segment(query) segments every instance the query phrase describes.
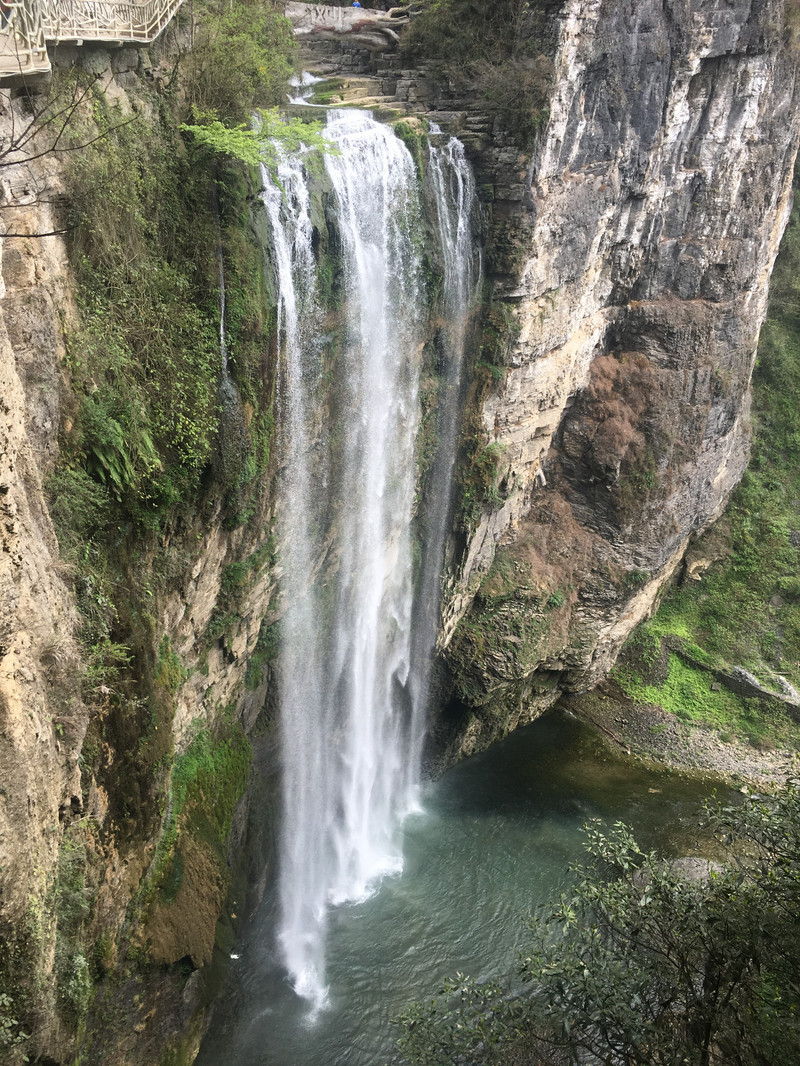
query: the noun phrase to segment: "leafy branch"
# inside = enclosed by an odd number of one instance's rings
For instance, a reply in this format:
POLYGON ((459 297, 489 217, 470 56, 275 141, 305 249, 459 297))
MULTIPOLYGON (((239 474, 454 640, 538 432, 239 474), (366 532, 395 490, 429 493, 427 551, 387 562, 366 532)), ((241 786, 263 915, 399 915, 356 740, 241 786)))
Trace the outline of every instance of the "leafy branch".
MULTIPOLYGON (((47 199, 30 168, 32 163, 48 157, 83 152, 104 140, 112 133, 138 120, 138 116, 133 116, 83 138, 75 138, 71 136, 77 118, 99 79, 99 74, 86 81, 75 81, 38 104, 35 97, 30 99, 31 113, 21 120, 13 107, 8 107, 9 121, 8 131, 0 140, 0 171, 19 167, 26 171, 25 180, 15 183, 23 192, 0 204, 0 211, 20 211, 33 205, 60 204, 63 198, 47 199)), ((6 228, 0 236, 7 237, 30 237, 39 238, 64 234, 73 227, 66 226, 33 233, 21 232, 6 228)))
POLYGON ((318 122, 307 123, 297 118, 284 118, 276 108, 256 111, 256 121, 250 126, 243 124, 228 126, 211 113, 198 115, 200 121, 195 124, 181 124, 181 131, 192 134, 197 145, 211 152, 239 160, 250 166, 265 165, 272 171, 277 165, 281 154, 303 151, 317 151, 334 155, 338 154, 339 149, 322 134, 322 124, 318 122))

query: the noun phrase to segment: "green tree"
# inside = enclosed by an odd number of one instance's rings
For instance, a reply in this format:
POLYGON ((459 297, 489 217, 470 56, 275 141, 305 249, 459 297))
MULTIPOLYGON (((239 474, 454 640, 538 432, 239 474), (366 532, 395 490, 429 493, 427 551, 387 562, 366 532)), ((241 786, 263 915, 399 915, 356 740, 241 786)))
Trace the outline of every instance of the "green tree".
POLYGON ((800 789, 795 782, 774 798, 747 798, 742 805, 708 811, 729 850, 729 862, 705 876, 686 877, 679 867, 640 849, 627 828, 619 824, 607 836, 595 822, 586 828, 589 862, 577 868, 575 888, 532 919, 530 949, 522 961, 520 976, 525 985, 512 992, 497 985, 481 985, 460 976, 429 1003, 412 1005, 402 1018, 401 1046, 409 1062, 430 1066, 451 1063, 559 1066, 593 1063, 658 1066, 789 1066, 800 1059, 800 789))
POLYGON ((294 70, 297 48, 290 21, 283 16, 282 6, 263 0, 238 0, 234 3, 209 3, 197 27, 191 50, 185 54, 182 64, 187 101, 193 109, 203 112, 213 111, 225 123, 237 123, 258 108, 274 106, 286 100, 286 82, 294 70))
POLYGON ((255 111, 255 123, 229 126, 219 120, 215 114, 199 115, 197 124, 183 124, 180 130, 192 134, 196 144, 206 150, 254 166, 263 163, 272 169, 277 165, 279 152, 294 153, 304 148, 338 154, 338 148, 323 135, 321 122, 306 122, 298 118, 284 117, 275 109, 255 111))

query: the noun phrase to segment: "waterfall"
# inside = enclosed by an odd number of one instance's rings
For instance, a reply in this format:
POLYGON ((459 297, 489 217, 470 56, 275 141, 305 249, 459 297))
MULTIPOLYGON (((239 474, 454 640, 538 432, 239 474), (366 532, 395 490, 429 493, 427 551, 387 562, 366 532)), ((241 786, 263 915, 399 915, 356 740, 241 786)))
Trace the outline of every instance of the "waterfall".
MULTIPOLYGON (((421 758, 429 696, 430 666, 438 629, 445 545, 453 504, 453 479, 465 379, 465 353, 470 314, 480 277, 480 264, 474 253, 471 219, 475 203, 475 184, 462 142, 450 136, 442 147, 433 140, 430 144, 429 166, 444 273, 443 298, 443 319, 440 331, 440 343, 443 356, 436 417, 437 447, 427 485, 422 560, 415 598, 412 653, 413 668, 411 682, 415 719, 413 734, 417 745, 412 765, 417 766, 421 758)), ((443 136, 438 126, 430 123, 430 136, 440 140, 443 136)))
POLYGON ((219 432, 220 446, 217 460, 224 479, 230 481, 239 474, 237 468, 247 450, 246 429, 242 418, 241 403, 238 389, 230 373, 228 361, 228 350, 226 332, 226 290, 223 245, 217 196, 214 188, 213 197, 213 209, 216 227, 216 251, 218 282, 219 322, 218 335, 219 339, 220 373, 217 392, 220 414, 219 432))
POLYGON ((226 322, 226 295, 223 252, 220 237, 217 248, 217 262, 219 297, 219 342, 221 375, 226 378, 228 374, 228 353, 225 326, 226 322))
MULTIPOLYGON (((279 536, 284 603, 279 671, 283 793, 279 884, 281 953, 297 992, 319 1008, 326 999, 325 936, 329 906, 367 898, 380 876, 402 869, 400 823, 416 804, 425 709, 418 700, 428 694, 423 682, 436 624, 412 676, 412 656, 420 653, 420 638, 412 636, 413 600, 411 523, 416 483, 415 443, 419 420, 422 306, 419 190, 413 160, 399 138, 365 112, 329 112, 325 135, 338 146, 339 154, 326 156, 325 165, 334 196, 335 228, 341 260, 343 298, 336 345, 325 333, 318 304, 308 176, 299 157, 281 159, 275 182, 264 172, 264 199, 271 226, 277 284, 281 357, 278 397, 282 475, 279 536)), ((457 243, 461 208, 440 208, 442 236, 457 243)), ((439 160, 441 196, 451 196, 446 187, 467 181, 445 174, 457 153, 439 160)), ((461 278, 460 267, 448 268, 447 291, 461 278)), ((433 553, 441 563, 444 529, 433 553)))
POLYGON ((301 105, 309 104, 314 91, 313 86, 325 80, 324 78, 317 77, 304 70, 300 76, 296 75, 289 79, 289 87, 295 90, 295 94, 289 93, 288 98, 290 104, 301 105))

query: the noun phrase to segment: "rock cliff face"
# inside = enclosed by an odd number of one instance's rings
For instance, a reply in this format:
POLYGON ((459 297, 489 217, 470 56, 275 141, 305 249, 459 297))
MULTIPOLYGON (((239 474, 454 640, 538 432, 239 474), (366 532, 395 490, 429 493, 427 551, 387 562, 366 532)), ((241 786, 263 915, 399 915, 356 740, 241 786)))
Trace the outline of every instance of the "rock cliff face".
POLYGON ((484 510, 468 542, 446 606, 442 639, 460 698, 474 711, 459 746, 466 752, 549 707, 560 691, 587 689, 609 668, 629 631, 648 611, 694 535, 717 517, 745 467, 748 454, 748 389, 771 269, 790 206, 790 184, 798 137, 796 62, 781 3, 568 0, 561 17, 550 118, 518 194, 517 217, 525 235, 520 273, 493 279, 493 304, 508 325, 499 383, 480 401, 482 422, 497 459, 496 490, 502 502, 484 510))
MULTIPOLYGON (((349 44, 342 68, 376 74, 376 94, 408 111, 427 114, 463 138, 475 164, 485 214, 488 289, 480 367, 472 385, 468 425, 490 473, 452 540, 439 650, 455 697, 442 743, 451 756, 476 749, 548 707, 562 691, 587 689, 608 669, 629 631, 648 611, 694 535, 718 515, 747 461, 748 386, 772 265, 789 208, 791 174, 798 141, 796 60, 780 0, 568 0, 551 10, 557 39, 551 112, 532 153, 524 151, 469 93, 403 65, 399 55, 369 55, 349 44)), ((270 747, 268 713, 252 728, 268 700, 269 628, 276 615, 268 468, 246 521, 231 523, 218 485, 199 501, 128 567, 128 613, 114 637, 134 642, 141 691, 120 695, 84 683, 75 573, 61 558, 42 483, 59 457, 59 427, 68 436, 74 404, 64 367, 65 339, 76 319, 72 272, 61 237, 6 239, 0 319, 0 940, 14 962, 0 973, 0 988, 35 1035, 28 1049, 55 1062, 71 1059, 85 1014, 86 947, 94 943, 93 976, 106 977, 95 1007, 106 1015, 83 1054, 89 1062, 156 1063, 170 1035, 193 1026, 200 1003, 197 970, 209 970, 236 848, 247 831, 246 800, 233 810, 243 787, 241 728, 252 734, 264 795, 250 805, 269 810, 270 747), (222 791, 203 794, 202 773, 209 764, 222 791), (217 802, 227 813, 209 836, 209 808, 217 802), (224 738, 213 752, 199 742, 208 734, 224 738), (72 898, 73 918, 58 912, 61 899, 72 898), (162 587, 151 591, 157 561, 162 587), (175 795, 186 805, 173 819, 175 795)), ((86 62, 123 114, 155 115, 157 85, 171 81, 172 58, 125 49, 90 53, 86 62)), ((59 228, 49 204, 61 193, 63 174, 50 157, 29 171, 4 170, 4 202, 17 201, 29 185, 44 192, 14 223, 20 233, 59 228)), ((235 396, 228 407, 234 438, 255 414, 235 396)), ((25 101, 4 98, 1 122, 21 121, 25 101)), ((274 366, 274 347, 265 342, 264 366, 274 366)), ((325 63, 337 63, 326 40, 325 63)))
MULTIPOLYGON (((59 365, 65 351, 57 321, 67 302, 63 279, 67 265, 62 242, 54 237, 33 239, 5 238, 3 250, 3 289, 0 304, 0 665, 0 909, 3 927, 23 930, 31 919, 30 906, 45 897, 58 853, 62 826, 82 805, 78 756, 87 726, 87 712, 72 681, 79 659, 74 637, 76 617, 74 601, 58 569, 58 547, 43 495, 42 479, 53 466, 59 422, 59 365)), ((21 202, 10 229, 22 234, 52 231, 53 215, 47 205, 36 205, 26 186, 43 177, 41 165, 28 168, 7 167, 3 177, 4 202, 21 202)), ((5 130, 25 119, 19 106, 6 99, 0 120, 5 130)))
MULTIPOLYGON (((265 703, 264 659, 251 661, 274 591, 269 535, 271 498, 262 483, 248 522, 226 520, 223 493, 212 486, 157 544, 144 536, 123 566, 130 565, 124 593, 111 605, 99 581, 62 553, 49 512, 48 479, 70 437, 78 403, 70 378, 66 345, 80 325, 74 268, 64 237, 64 197, 69 191, 62 159, 48 150, 53 139, 45 126, 23 151, 5 154, 1 174, 4 229, 16 235, 3 239, 0 311, 0 995, 0 1060, 72 1061, 86 1020, 90 982, 115 973, 97 995, 96 1006, 106 1013, 102 1036, 82 1042, 84 1061, 157 1063, 196 1013, 199 983, 174 965, 209 968, 238 845, 247 831, 247 800, 236 805, 247 783, 250 749, 243 737, 265 703), (131 664, 117 684, 95 675, 84 636, 88 616, 77 607, 91 593, 92 611, 104 602, 131 664), (125 985, 125 955, 136 959, 136 989, 125 985), (169 770, 182 766, 187 777, 177 794, 169 770), (153 582, 159 566, 169 569, 168 580, 153 582), (156 889, 165 876, 175 882, 167 893, 156 889)), ((174 64, 174 40, 159 52, 86 50, 85 67, 97 79, 92 96, 116 107, 122 121, 137 112, 150 122, 157 82, 174 64)), ((44 99, 0 91, 0 145, 12 145, 44 99)), ((233 388, 225 406, 230 420, 252 418, 233 388)), ((56 101, 69 106, 76 100, 68 81, 56 101)), ((121 529, 116 537, 121 558, 129 551, 121 529)), ((86 559, 97 556, 87 535, 86 559)), ((270 748, 266 728, 257 747, 270 748)), ((272 759, 259 759, 268 776, 272 759)))

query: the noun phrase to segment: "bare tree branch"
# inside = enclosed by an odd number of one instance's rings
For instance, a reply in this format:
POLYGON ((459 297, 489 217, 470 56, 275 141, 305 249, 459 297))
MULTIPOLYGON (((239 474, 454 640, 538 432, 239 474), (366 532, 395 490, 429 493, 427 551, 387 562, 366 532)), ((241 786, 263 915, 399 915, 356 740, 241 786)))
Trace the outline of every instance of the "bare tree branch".
MULTIPOLYGON (((65 143, 71 130, 76 116, 101 77, 97 74, 87 82, 76 82, 71 88, 59 91, 40 105, 30 100, 31 114, 24 121, 20 120, 15 108, 9 107, 10 130, 6 138, 0 138, 0 172, 20 167, 23 174, 30 164, 50 156, 59 157, 88 150, 116 132, 137 121, 139 116, 135 115, 98 132, 79 143, 65 143), (25 154, 37 141, 40 145, 43 138, 46 143, 31 154, 25 154)), ((41 205, 56 205, 64 203, 65 197, 45 198, 45 190, 33 175, 29 175, 25 184, 25 199, 0 204, 0 211, 24 210, 41 205), (27 196, 32 185, 33 196, 27 196)), ((36 233, 8 232, 0 233, 0 237, 24 237, 33 238, 64 235, 76 229, 74 224, 36 233)))

